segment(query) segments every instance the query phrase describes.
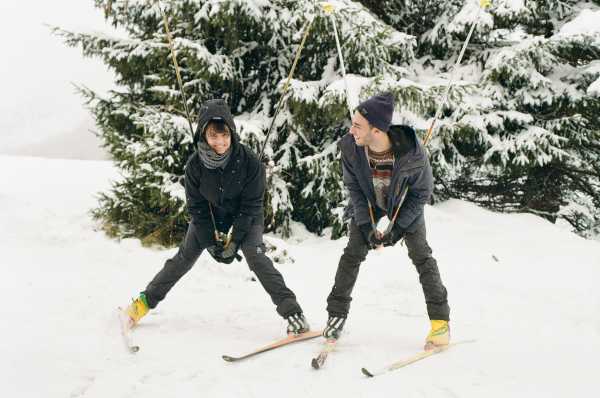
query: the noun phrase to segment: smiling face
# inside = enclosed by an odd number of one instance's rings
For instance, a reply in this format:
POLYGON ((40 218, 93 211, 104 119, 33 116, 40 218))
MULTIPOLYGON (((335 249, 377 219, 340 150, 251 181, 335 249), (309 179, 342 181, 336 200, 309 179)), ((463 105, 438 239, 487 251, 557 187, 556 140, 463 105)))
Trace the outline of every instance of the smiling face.
POLYGON ((231 146, 231 133, 228 127, 225 123, 218 121, 210 121, 205 130, 206 141, 211 148, 219 155, 223 155, 228 151, 231 146))
POLYGON ((374 128, 372 128, 366 118, 356 111, 352 118, 352 125, 350 131, 355 140, 356 145, 361 146, 367 146, 373 142, 375 134, 374 128))

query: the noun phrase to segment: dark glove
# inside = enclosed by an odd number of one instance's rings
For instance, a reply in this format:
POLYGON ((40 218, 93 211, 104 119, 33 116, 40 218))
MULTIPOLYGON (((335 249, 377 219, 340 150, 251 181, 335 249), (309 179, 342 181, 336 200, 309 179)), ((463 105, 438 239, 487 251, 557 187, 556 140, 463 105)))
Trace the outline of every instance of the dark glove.
POLYGON ((403 238, 406 232, 404 229, 395 224, 392 228, 390 232, 383 236, 383 243, 384 247, 393 246, 400 240, 403 238))
POLYGON ((223 243, 219 241, 212 245, 208 247, 207 246, 207 250, 212 257, 218 262, 223 262, 221 261, 222 257, 222 253, 224 249, 223 243))
POLYGON ((358 227, 367 245, 370 249, 374 249, 381 245, 384 241, 378 235, 371 225, 367 223, 368 224, 363 224, 358 227))
POLYGON ((241 257, 237 252, 239 247, 237 242, 231 241, 222 251, 220 256, 221 258, 221 262, 228 264, 232 263, 235 259, 236 259, 241 262, 241 257))

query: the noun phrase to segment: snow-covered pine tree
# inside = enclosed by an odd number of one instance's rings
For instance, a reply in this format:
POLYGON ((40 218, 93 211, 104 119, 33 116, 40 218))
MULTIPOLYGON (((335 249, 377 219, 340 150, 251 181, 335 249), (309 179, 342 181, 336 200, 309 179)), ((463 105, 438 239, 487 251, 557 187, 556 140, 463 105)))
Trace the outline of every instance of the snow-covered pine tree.
MULTIPOLYGON (((342 78, 330 21, 316 2, 239 0, 172 1, 161 2, 169 18, 192 114, 203 100, 224 95, 233 107, 244 141, 259 150, 303 31, 313 17, 315 21, 278 122, 264 154, 274 165, 269 174, 268 228, 286 232, 291 218, 303 222, 314 232, 332 225, 336 237, 342 230, 341 215, 344 203, 335 141, 348 129, 346 99, 351 106, 376 91, 390 90, 398 97, 397 121, 413 125, 422 132, 428 128, 436 108, 443 100, 444 89, 471 22, 479 22, 430 146, 440 197, 462 197, 499 210, 536 212, 552 220, 563 217, 585 236, 597 233, 600 220, 598 122, 600 88, 599 35, 594 21, 598 16, 598 2, 495 0, 488 11, 480 11, 477 1, 402 0, 381 2, 362 0, 380 19, 368 14, 357 1, 332 1, 348 71, 349 99, 342 78)), ((82 46, 85 56, 100 56, 116 72, 123 89, 104 99, 82 88, 97 119, 104 141, 124 172, 124 179, 103 196, 97 213, 120 235, 155 236, 162 242, 173 242, 184 227, 183 192, 179 182, 185 160, 191 152, 189 129, 174 76, 160 11, 154 1, 96 1, 96 7, 112 10, 107 19, 127 32, 127 39, 58 31, 69 44, 82 46)))
MULTIPOLYGON (((266 147, 265 156, 275 166, 270 170, 267 209, 267 229, 288 233, 290 219, 301 221, 312 231, 321 232, 325 227, 334 226, 337 233, 341 231, 341 211, 344 199, 335 142, 347 129, 346 98, 329 17, 317 2, 289 0, 174 0, 157 2, 150 0, 95 0, 95 6, 105 12, 108 21, 125 33, 123 38, 54 29, 69 45, 81 47, 85 56, 100 57, 116 74, 120 88, 103 97, 82 86, 81 91, 96 119, 104 143, 122 171, 123 178, 114 184, 110 192, 103 193, 96 214, 115 235, 144 237, 148 242, 177 243, 185 229, 184 192, 180 184, 186 159, 192 153, 190 128, 176 80, 160 6, 168 18, 189 108, 194 118, 200 104, 209 98, 224 97, 230 103, 244 142, 258 151, 262 145, 285 79, 305 28, 314 17, 308 40, 275 130, 266 147)), ((412 58, 413 37, 397 32, 374 17, 361 5, 348 0, 334 1, 348 69, 355 101, 367 75, 399 80, 404 72, 398 65, 412 58)))
POLYGON ((600 2, 558 1, 493 0, 490 10, 480 12, 477 1, 400 0, 383 2, 363 0, 361 2, 398 31, 417 37, 416 60, 411 66, 411 73, 402 81, 383 82, 377 86, 394 88, 400 103, 400 112, 404 119, 423 130, 428 127, 436 105, 443 101, 441 95, 471 23, 477 21, 478 25, 457 75, 457 84, 444 108, 444 115, 430 147, 434 162, 438 196, 465 198, 497 210, 533 212, 554 221, 558 218, 566 220, 585 237, 600 233, 600 105, 598 89, 600 76, 600 2))

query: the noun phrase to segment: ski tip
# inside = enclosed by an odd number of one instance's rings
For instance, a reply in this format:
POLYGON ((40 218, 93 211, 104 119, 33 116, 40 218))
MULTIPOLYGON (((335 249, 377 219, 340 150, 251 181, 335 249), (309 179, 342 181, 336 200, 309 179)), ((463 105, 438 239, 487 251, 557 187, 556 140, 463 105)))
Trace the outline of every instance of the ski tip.
POLYGON ((316 370, 320 369, 320 366, 318 361, 317 358, 313 358, 311 362, 311 364, 312 368, 316 370))
POLYGON ((361 370, 364 375, 371 378, 375 376, 366 369, 367 368, 362 368, 361 370))
POLYGON ((228 362, 235 362, 236 360, 236 358, 226 355, 222 355, 223 360, 224 360, 228 362))

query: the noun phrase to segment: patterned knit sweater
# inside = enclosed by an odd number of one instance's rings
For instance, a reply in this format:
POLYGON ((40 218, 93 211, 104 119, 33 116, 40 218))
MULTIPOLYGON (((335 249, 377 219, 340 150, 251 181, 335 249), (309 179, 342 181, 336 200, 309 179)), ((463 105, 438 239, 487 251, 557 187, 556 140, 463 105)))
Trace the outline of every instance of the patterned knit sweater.
POLYGON ((374 187, 376 199, 376 205, 381 209, 385 211, 387 208, 388 193, 393 169, 394 163, 394 154, 392 149, 382 152, 377 152, 370 150, 367 145, 366 150, 367 157, 371 169, 373 185, 374 187))

